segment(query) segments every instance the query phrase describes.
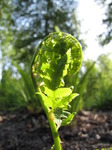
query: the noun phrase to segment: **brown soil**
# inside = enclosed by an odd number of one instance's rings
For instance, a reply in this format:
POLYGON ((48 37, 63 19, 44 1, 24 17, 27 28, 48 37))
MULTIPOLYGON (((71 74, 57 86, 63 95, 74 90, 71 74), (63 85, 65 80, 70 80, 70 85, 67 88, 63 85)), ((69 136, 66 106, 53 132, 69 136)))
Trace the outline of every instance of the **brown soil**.
MULTIPOLYGON (((13 112, 1 113, 0 116, 0 150, 50 150, 50 148, 53 144, 53 141, 49 125, 45 116, 43 112, 37 115, 31 114, 26 110, 24 109, 20 109, 13 112)), ((63 150, 92 150, 112 147, 112 111, 106 112, 95 112, 95 113, 88 111, 83 111, 79 113, 78 113, 77 117, 74 118, 74 120, 71 125, 64 127, 63 127, 59 130, 60 138, 61 136, 63 150)))

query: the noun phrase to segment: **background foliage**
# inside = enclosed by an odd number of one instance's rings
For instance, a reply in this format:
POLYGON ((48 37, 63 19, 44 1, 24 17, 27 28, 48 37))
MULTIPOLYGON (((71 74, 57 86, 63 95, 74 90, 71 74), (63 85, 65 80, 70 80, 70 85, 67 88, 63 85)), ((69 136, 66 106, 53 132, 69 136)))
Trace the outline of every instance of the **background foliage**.
POLYGON ((89 77, 88 77, 89 82, 90 80, 92 81, 88 83, 86 91, 84 95, 85 107, 88 108, 106 109, 111 109, 112 107, 112 76, 111 77, 112 71, 112 62, 109 58, 108 55, 101 55, 98 59, 97 63, 91 72, 89 77))

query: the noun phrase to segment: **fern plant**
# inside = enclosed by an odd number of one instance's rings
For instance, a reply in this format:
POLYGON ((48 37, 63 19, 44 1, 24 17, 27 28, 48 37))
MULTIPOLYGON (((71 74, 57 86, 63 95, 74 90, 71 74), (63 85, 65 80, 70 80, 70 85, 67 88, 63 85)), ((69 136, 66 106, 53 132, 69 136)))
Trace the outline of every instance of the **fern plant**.
POLYGON ((76 112, 72 112, 72 113, 69 111, 70 103, 74 98, 78 96, 78 93, 73 93, 73 90, 74 86, 72 85, 69 87, 65 87, 65 79, 66 75, 73 74, 75 74, 80 68, 82 61, 82 51, 80 43, 72 36, 70 34, 59 32, 53 32, 55 33, 51 33, 46 37, 45 37, 38 47, 36 52, 34 55, 32 62, 31 69, 32 79, 35 86, 36 92, 40 97, 40 102, 45 112, 49 122, 51 129, 54 141, 54 146, 50 149, 53 149, 55 146, 55 150, 61 150, 60 138, 59 137, 58 131, 59 127, 64 126, 70 123, 72 120, 76 112))

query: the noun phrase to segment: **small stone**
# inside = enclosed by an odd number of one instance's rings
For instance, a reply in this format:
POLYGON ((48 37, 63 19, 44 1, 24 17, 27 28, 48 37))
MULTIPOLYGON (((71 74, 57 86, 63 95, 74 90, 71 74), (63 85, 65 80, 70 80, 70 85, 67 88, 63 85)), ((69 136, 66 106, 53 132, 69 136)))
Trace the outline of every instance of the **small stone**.
POLYGON ((96 139, 98 140, 102 139, 101 138, 99 134, 96 134, 96 139))

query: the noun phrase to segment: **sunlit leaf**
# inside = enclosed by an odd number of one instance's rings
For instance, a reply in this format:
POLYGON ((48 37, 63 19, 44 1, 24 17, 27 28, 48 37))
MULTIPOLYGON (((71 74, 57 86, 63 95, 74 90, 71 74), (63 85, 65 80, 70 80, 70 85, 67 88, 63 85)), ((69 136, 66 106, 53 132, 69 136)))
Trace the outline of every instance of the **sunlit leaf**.
POLYGON ((71 113, 66 119, 62 119, 61 126, 65 126, 69 124, 73 119, 73 118, 76 113, 74 112, 75 113, 71 113))
POLYGON ((72 93, 72 90, 69 88, 57 88, 59 89, 55 90, 55 96, 56 98, 60 98, 68 96, 72 93))
POLYGON ((35 65, 33 65, 33 72, 37 72, 38 73, 38 77, 37 75, 36 78, 39 78, 39 73, 41 78, 42 78, 43 82, 45 82, 46 86, 52 90, 55 90, 62 86, 62 81, 61 83, 62 79, 64 82, 64 78, 67 74, 72 73, 72 74, 76 73, 79 69, 81 65, 82 61, 82 52, 81 47, 79 43, 74 37, 69 34, 64 33, 60 32, 60 33, 57 32, 49 34, 41 43, 40 42, 39 49, 37 49, 37 53, 35 53, 34 59, 31 64, 35 63, 35 65))
POLYGON ((64 97, 63 98, 56 101, 55 104, 55 108, 59 107, 60 108, 67 107, 72 100, 80 94, 74 93, 72 94, 68 95, 70 96, 64 97))
POLYGON ((47 96, 52 98, 53 96, 53 91, 45 86, 44 88, 44 92, 47 96))

